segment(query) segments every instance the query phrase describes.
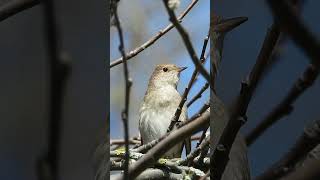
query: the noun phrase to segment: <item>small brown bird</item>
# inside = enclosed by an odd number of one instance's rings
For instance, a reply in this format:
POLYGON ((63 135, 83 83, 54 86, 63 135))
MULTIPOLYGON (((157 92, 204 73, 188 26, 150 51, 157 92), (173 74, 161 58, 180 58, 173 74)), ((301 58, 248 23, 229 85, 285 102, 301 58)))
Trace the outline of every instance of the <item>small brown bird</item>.
MULTIPOLYGON (((161 64, 157 65, 149 80, 149 84, 142 103, 140 108, 140 112, 139 127, 142 143, 146 144, 161 137, 166 134, 168 128, 181 100, 181 96, 177 90, 177 86, 179 79, 180 73, 187 68, 185 67, 179 67, 173 64, 161 64)), ((181 157, 184 142, 186 146, 186 153, 190 152, 191 146, 191 142, 189 137, 188 139, 183 142, 179 143, 171 149, 165 153, 164 158, 177 158, 181 157)), ((178 121, 187 121, 187 109, 186 105, 184 105, 180 116, 178 121)))

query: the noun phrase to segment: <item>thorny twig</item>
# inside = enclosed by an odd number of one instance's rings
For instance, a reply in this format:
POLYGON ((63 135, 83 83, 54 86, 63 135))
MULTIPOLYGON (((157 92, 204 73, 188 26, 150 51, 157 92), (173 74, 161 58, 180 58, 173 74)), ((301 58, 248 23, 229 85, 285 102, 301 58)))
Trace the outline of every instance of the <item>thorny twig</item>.
MULTIPOLYGON (((173 24, 169 24, 167 27, 161 30, 159 30, 159 32, 147 41, 145 43, 126 54, 127 60, 129 60, 134 57, 147 48, 157 41, 157 40, 172 29, 174 28, 174 26, 173 24)), ((182 13, 178 18, 179 22, 181 23, 183 18, 185 17, 198 1, 199 0, 193 0, 190 4, 182 13)), ((119 64, 123 63, 123 61, 122 57, 112 61, 110 64, 110 68, 111 68, 119 64)))
POLYGON ((120 43, 119 50, 123 58, 124 77, 125 79, 125 107, 121 115, 123 123, 124 128, 125 144, 126 156, 125 154, 124 175, 124 179, 129 180, 128 172, 129 164, 129 136, 128 121, 130 97, 130 91, 132 83, 132 81, 129 77, 128 67, 127 65, 125 49, 124 44, 123 34, 118 15, 116 7, 112 7, 116 9, 114 9, 114 14, 115 26, 117 27, 119 39, 120 43))
POLYGON ((239 96, 238 96, 232 109, 230 118, 219 140, 218 146, 215 148, 213 153, 211 157, 212 158, 211 178, 215 180, 217 179, 221 179, 223 173, 228 162, 228 158, 230 150, 237 134, 241 127, 247 120, 246 113, 249 103, 260 80, 267 66, 274 47, 278 39, 280 33, 278 28, 276 26, 272 26, 272 28, 268 32, 266 36, 256 62, 247 80, 243 82, 239 96))

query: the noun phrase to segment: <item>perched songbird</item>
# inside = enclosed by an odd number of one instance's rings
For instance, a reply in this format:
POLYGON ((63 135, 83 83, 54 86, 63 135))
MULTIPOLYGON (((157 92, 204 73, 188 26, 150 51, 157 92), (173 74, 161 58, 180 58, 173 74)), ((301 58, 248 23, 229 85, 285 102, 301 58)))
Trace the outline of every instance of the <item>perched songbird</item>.
MULTIPOLYGON (((161 137, 166 134, 168 128, 181 100, 181 96, 177 90, 177 86, 179 79, 180 73, 187 68, 185 67, 178 67, 173 64, 160 64, 162 65, 157 65, 149 80, 149 84, 142 103, 140 108, 140 112, 139 127, 141 138, 142 144, 146 144, 161 137)), ((191 146, 190 138, 187 140, 185 140, 175 146, 164 154, 164 158, 177 158, 181 157, 183 146, 184 141, 185 143, 187 152, 190 152, 191 146)), ((187 121, 187 109, 186 105, 184 105, 180 116, 178 121, 187 121)))

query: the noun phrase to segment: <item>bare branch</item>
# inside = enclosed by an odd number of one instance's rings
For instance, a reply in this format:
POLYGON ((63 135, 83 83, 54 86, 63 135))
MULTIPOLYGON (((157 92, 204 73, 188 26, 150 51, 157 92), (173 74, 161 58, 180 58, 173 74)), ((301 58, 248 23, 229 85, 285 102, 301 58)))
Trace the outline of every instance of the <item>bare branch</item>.
POLYGON ((180 161, 180 163, 178 164, 185 165, 186 165, 194 160, 194 158, 198 156, 200 154, 201 150, 202 150, 206 147, 209 146, 210 142, 210 137, 207 137, 196 149, 189 154, 187 156, 184 160, 180 161))
POLYGON ((120 43, 119 50, 121 52, 123 60, 124 75, 125 81, 125 107, 121 115, 123 123, 124 129, 126 155, 125 156, 125 161, 124 168, 125 166, 124 175, 124 179, 129 180, 128 172, 129 162, 129 134, 128 119, 129 111, 130 95, 130 91, 132 83, 132 81, 129 77, 128 67, 127 64, 127 60, 125 50, 123 35, 122 29, 120 23, 120 22, 117 11, 116 6, 112 8, 114 8, 114 14, 115 26, 117 27, 119 38, 120 43))
POLYGON ((291 113, 293 109, 293 105, 292 104, 310 87, 311 87, 317 77, 319 73, 319 68, 316 67, 312 65, 309 65, 303 74, 303 76, 297 80, 286 96, 268 115, 246 136, 246 141, 248 145, 250 145, 256 141, 261 135, 264 132, 270 127, 283 117, 291 113))
POLYGON ((262 133, 283 117, 291 113, 293 109, 293 104, 308 88, 312 86, 319 73, 320 69, 320 60, 319 62, 320 54, 320 45, 317 39, 305 28, 303 24, 298 18, 295 14, 293 9, 289 8, 289 6, 286 2, 278 1, 275 2, 269 1, 273 8, 275 13, 280 16, 277 20, 281 21, 280 27, 282 25, 284 29, 293 39, 300 46, 304 49, 307 54, 311 59, 311 64, 307 68, 303 74, 301 78, 298 79, 285 98, 264 118, 260 124, 256 127, 247 135, 246 140, 249 146, 256 141, 256 139, 260 137, 262 133), (277 4, 285 9, 283 12, 279 12, 278 7, 273 7, 274 6, 278 6, 277 4), (291 29, 290 27, 295 27, 295 29, 291 29))
POLYGON ((305 128, 303 133, 298 140, 295 145, 291 148, 289 152, 285 154, 282 158, 267 170, 256 178, 256 180, 261 180, 278 179, 284 176, 288 173, 294 169, 295 165, 320 143, 320 120, 318 120, 313 123, 305 128))
MULTIPOLYGON (((188 85, 185 89, 185 90, 181 98, 181 100, 177 108, 169 126, 167 132, 171 131, 176 123, 178 121, 181 114, 184 103, 187 101, 187 97, 193 85, 196 80, 198 74, 198 70, 196 67, 192 74, 191 78, 189 81, 188 85)), ((204 64, 206 59, 205 57, 205 53, 209 38, 210 34, 208 32, 208 34, 204 40, 204 41, 201 53, 200 59, 200 63, 203 64, 204 64)))
POLYGON ((287 1, 283 0, 269 0, 267 1, 271 8, 275 16, 275 20, 280 26, 284 32, 288 33, 288 35, 292 38, 294 42, 304 50, 311 60, 316 66, 319 66, 320 62, 320 43, 316 37, 307 29, 295 10, 292 7, 287 1))
POLYGON ((189 36, 187 32, 182 26, 179 22, 179 20, 177 19, 175 14, 173 10, 171 9, 170 8, 168 4, 168 0, 163 0, 165 6, 170 18, 169 18, 173 25, 175 26, 184 42, 184 43, 191 58, 196 68, 205 79, 210 83, 210 75, 202 65, 196 53, 190 40, 189 36))
MULTIPOLYGON (((172 29, 173 29, 174 25, 173 24, 169 24, 167 27, 161 30, 154 36, 147 41, 145 43, 126 54, 127 60, 129 60, 137 55, 141 52, 146 49, 154 43, 161 37, 172 29)), ((188 6, 182 13, 178 18, 179 22, 181 23, 183 18, 185 17, 198 1, 199 0, 193 0, 188 6)), ((112 61, 112 63, 110 63, 110 68, 111 68, 119 64, 123 63, 123 59, 122 57, 112 61)))
POLYGON ((204 112, 210 108, 210 104, 211 103, 207 102, 204 104, 203 105, 196 114, 195 114, 191 117, 189 121, 192 121, 201 116, 204 112))
POLYGON ((209 87, 209 83, 206 83, 196 95, 188 102, 187 107, 191 106, 194 102, 202 97, 202 93, 209 87))

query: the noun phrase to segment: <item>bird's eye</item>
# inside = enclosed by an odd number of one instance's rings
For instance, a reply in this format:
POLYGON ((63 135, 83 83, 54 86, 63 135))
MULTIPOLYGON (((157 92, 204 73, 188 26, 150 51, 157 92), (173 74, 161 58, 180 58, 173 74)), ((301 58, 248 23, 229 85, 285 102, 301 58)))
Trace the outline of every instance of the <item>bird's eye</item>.
POLYGON ((169 71, 168 70, 168 68, 164 67, 163 70, 165 72, 169 71))

